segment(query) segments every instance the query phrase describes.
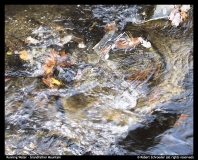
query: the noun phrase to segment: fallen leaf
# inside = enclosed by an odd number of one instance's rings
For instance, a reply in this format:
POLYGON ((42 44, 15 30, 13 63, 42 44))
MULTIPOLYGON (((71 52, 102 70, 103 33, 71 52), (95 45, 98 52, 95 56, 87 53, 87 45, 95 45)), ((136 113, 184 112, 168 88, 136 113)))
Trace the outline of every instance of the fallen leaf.
POLYGON ((47 65, 42 66, 42 67, 44 71, 44 76, 51 75, 53 71, 54 65, 48 66, 49 63, 45 64, 47 65))
POLYGON ((14 54, 12 53, 14 52, 9 51, 5 54, 10 55, 14 54))
MULTIPOLYGON (((129 46, 131 47, 136 46, 141 43, 140 38, 139 40, 139 36, 138 38, 133 38, 132 41, 129 41, 129 46)), ((141 40, 143 40, 142 38, 141 40)))
POLYGON ((186 114, 181 114, 179 118, 176 122, 173 127, 176 127, 182 123, 184 119, 185 119, 189 116, 186 114))
POLYGON ((57 86, 64 85, 62 82, 57 80, 58 79, 52 78, 51 79, 51 83, 54 84, 59 85, 57 86))
POLYGON ((50 54, 50 56, 46 61, 44 65, 43 64, 42 68, 44 71, 44 72, 43 76, 48 77, 50 77, 51 74, 52 76, 53 70, 57 62, 57 56, 56 58, 57 52, 53 50, 52 50, 50 54))
POLYGON ((42 80, 45 84, 51 88, 55 87, 54 86, 51 82, 51 78, 49 77, 45 78, 42 78, 42 80))
POLYGON ((142 38, 140 37, 136 37, 138 38, 131 38, 127 39, 123 38, 119 38, 115 43, 115 47, 121 49, 127 49, 128 48, 137 46, 139 44, 144 42, 142 38))
POLYGON ((129 41, 126 40, 128 39, 123 38, 119 38, 119 39, 115 41, 115 47, 121 49, 129 48, 129 41))
POLYGON ((28 57, 30 53, 25 50, 21 51, 19 53, 20 58, 26 61, 29 60, 29 57, 28 57))

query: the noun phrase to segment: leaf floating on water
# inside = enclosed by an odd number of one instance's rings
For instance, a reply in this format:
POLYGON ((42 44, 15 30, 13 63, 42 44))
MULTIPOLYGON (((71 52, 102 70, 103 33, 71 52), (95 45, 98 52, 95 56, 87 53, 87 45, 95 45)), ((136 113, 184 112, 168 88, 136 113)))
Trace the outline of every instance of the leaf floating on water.
POLYGON ((189 116, 186 114, 181 114, 179 118, 176 122, 173 127, 176 127, 182 123, 184 119, 185 119, 189 116))
POLYGON ((44 74, 45 76, 50 75, 52 74, 54 66, 55 65, 49 62, 46 63, 48 64, 46 64, 42 67, 44 71, 44 74))
POLYGON ((56 87, 62 85, 64 85, 64 83, 61 83, 63 82, 56 80, 58 79, 48 77, 46 78, 42 78, 42 80, 48 87, 53 88, 58 88, 56 87), (53 86, 56 85, 57 85, 57 86, 53 86))
POLYGON ((19 53, 20 58, 26 61, 29 60, 29 57, 28 57, 30 53, 25 50, 21 51, 19 53))
POLYGON ((12 53, 14 52, 9 51, 5 54, 10 55, 14 54, 12 53))
MULTIPOLYGON (((115 47, 121 49, 129 48, 129 44, 130 42, 128 40, 124 38, 119 38, 118 40, 115 41, 115 47)), ((132 46, 132 43, 131 43, 131 46, 132 46)), ((132 41, 131 42, 132 42, 132 41)))
POLYGON ((59 85, 57 86, 64 85, 62 82, 57 80, 58 79, 52 78, 51 79, 51 83, 54 84, 59 85))
POLYGON ((54 88, 54 86, 51 82, 51 78, 49 77, 45 78, 42 78, 42 80, 45 84, 51 88, 54 88))
POLYGON ((49 77, 51 74, 52 76, 53 70, 57 62, 57 56, 56 58, 57 52, 53 50, 52 50, 50 54, 50 58, 47 59, 45 63, 42 67, 44 71, 44 75, 45 77, 49 77))
POLYGON ((136 46, 141 43, 140 39, 141 38, 141 40, 144 40, 140 37, 140 38, 138 37, 139 38, 134 38, 130 39, 129 44, 130 47, 132 47, 136 46))
POLYGON ((43 77, 42 80, 45 84, 51 88, 57 88, 57 86, 63 85, 65 84, 59 81, 54 78, 52 78, 53 72, 55 67, 59 66, 63 67, 67 66, 67 67, 72 65, 75 62, 70 61, 66 61, 67 55, 66 53, 65 55, 65 51, 62 51, 59 56, 59 52, 54 51, 56 50, 51 50, 49 57, 46 59, 45 63, 42 67, 42 68, 44 71, 43 77))

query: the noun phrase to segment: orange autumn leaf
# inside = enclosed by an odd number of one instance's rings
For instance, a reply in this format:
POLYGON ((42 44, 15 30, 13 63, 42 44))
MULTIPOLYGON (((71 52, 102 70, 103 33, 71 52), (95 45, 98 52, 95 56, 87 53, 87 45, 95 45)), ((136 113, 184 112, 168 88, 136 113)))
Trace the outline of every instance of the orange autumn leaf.
POLYGON ((128 48, 133 47, 141 43, 138 37, 136 38, 132 38, 128 39, 122 38, 118 39, 115 43, 116 48, 123 49, 124 49, 128 48))
POLYGON ((181 114, 179 118, 176 122, 173 127, 176 127, 182 123, 184 119, 185 119, 189 116, 186 114, 181 114))
POLYGON ((132 41, 129 42, 129 46, 132 47, 137 45, 141 43, 139 39, 140 38, 133 38, 132 41))
POLYGON ((55 87, 54 86, 51 82, 51 78, 49 77, 47 78, 42 78, 42 80, 45 84, 51 88, 55 87))
POLYGON ((118 39, 115 43, 115 47, 120 49, 124 49, 129 47, 129 43, 125 38, 122 38, 118 39))
POLYGON ((54 66, 53 65, 49 67, 46 65, 42 66, 42 67, 44 71, 44 76, 51 75, 53 71, 54 66))
POLYGON ((42 68, 44 71, 44 75, 45 77, 49 77, 53 72, 53 70, 57 62, 56 54, 58 53, 52 50, 50 54, 50 58, 47 59, 45 63, 42 67, 42 68))

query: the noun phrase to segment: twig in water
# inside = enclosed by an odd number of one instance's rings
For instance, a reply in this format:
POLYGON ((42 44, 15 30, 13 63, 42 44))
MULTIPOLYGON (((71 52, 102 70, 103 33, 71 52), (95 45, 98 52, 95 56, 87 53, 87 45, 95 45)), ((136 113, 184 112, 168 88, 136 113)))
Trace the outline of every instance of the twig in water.
POLYGON ((147 20, 139 23, 135 22, 133 23, 138 24, 142 24, 150 21, 162 19, 170 17, 168 16, 164 16, 162 17, 158 17, 147 20))

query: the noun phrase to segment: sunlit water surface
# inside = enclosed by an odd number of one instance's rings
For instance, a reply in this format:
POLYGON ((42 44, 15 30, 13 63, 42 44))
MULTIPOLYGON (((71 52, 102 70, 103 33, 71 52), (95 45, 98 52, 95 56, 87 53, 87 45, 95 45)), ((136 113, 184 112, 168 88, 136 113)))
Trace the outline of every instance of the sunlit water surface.
POLYGON ((151 5, 50 5, 5 6, 5 34, 6 44, 12 46, 16 51, 28 50, 32 57, 30 63, 20 60, 15 53, 11 58, 6 55, 6 74, 15 76, 5 83, 5 155, 140 155, 193 155, 193 16, 191 8, 188 20, 176 28, 171 26, 167 19, 151 22, 140 26, 130 23, 135 21, 139 22, 160 15, 161 12, 151 5), (130 50, 114 50, 110 52, 108 61, 103 59, 92 49, 105 35, 103 29, 105 24, 114 19, 119 29, 117 35, 125 31, 130 31, 134 37, 141 36, 151 42, 153 48, 149 49, 138 46, 130 50), (64 49, 75 62, 72 66, 55 69, 54 76, 66 84, 56 89, 51 89, 42 82, 41 77, 42 73, 41 66, 43 65, 45 56, 50 53, 50 48, 54 48, 58 51, 64 49), (35 45, 31 44, 24 44, 21 40, 29 36, 38 39, 40 43, 35 45), (65 35, 74 35, 74 39, 63 46, 59 45, 60 39, 65 35), (174 125, 182 113, 188 115, 178 127, 174 125), (81 41, 85 44, 86 48, 77 48, 81 41), (56 27, 62 27, 61 32, 56 27))

